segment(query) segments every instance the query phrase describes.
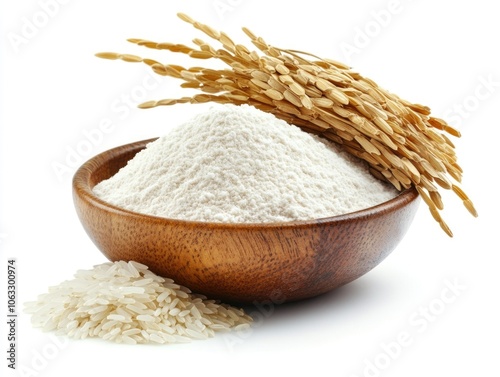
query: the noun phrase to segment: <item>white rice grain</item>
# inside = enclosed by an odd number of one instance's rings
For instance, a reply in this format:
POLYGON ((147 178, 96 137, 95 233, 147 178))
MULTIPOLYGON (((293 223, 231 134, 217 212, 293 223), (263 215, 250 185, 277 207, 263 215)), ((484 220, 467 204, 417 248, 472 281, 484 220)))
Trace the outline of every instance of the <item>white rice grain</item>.
POLYGON ((107 316, 107 317, 108 320, 112 320, 116 321, 125 322, 126 318, 125 316, 117 314, 111 314, 107 316))
POLYGON ((45 331, 54 331, 59 335, 64 335, 77 339, 96 337, 123 344, 154 343, 160 344, 188 342, 192 339, 206 339, 214 336, 215 332, 233 329, 241 330, 250 327, 252 320, 243 310, 220 304, 201 295, 192 293, 188 288, 178 285, 171 279, 161 277, 148 270, 147 266, 133 261, 120 261, 96 265, 92 270, 78 270, 73 279, 49 288, 48 293, 39 295, 37 301, 26 303, 24 310, 32 315, 31 320, 33 326, 41 328, 45 331))
POLYGON ((138 315, 137 318, 137 320, 145 322, 154 322, 155 320, 153 316, 151 315, 138 315))

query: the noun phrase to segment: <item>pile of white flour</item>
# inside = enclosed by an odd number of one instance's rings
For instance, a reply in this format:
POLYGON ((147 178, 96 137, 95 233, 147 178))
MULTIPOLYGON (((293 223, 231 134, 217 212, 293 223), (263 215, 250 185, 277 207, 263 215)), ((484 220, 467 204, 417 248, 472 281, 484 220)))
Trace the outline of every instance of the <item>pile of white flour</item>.
POLYGON ((114 176, 96 185, 94 189, 95 194, 103 200, 119 207, 141 213, 176 219, 212 222, 240 223, 281 222, 322 218, 351 212, 379 204, 396 196, 397 192, 393 187, 379 181, 370 174, 365 164, 337 147, 251 106, 217 105, 174 129, 166 135, 151 143, 114 176))

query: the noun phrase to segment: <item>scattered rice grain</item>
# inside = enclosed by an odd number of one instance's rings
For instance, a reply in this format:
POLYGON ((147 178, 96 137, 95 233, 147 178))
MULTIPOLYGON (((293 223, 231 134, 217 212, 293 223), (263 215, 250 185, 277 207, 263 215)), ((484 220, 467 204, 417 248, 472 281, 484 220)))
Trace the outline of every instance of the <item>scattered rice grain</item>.
POLYGON ((192 339, 206 339, 213 336, 215 332, 236 328, 241 325, 250 325, 252 319, 241 310, 220 304, 203 296, 194 294, 187 288, 174 283, 171 279, 164 279, 149 271, 145 265, 135 262, 119 261, 97 265, 91 270, 80 270, 75 273, 74 279, 49 288, 49 293, 39 295, 37 301, 25 303, 25 311, 31 314, 31 321, 34 326, 76 339, 84 339, 88 337, 97 337, 107 340, 125 344, 148 343, 165 343, 188 342, 192 339))

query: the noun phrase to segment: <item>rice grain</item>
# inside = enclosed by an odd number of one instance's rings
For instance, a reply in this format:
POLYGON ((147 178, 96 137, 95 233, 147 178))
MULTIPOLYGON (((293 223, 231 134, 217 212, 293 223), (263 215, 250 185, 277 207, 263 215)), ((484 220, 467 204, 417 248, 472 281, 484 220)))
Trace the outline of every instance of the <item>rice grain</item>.
POLYGON ((241 325, 251 325, 252 318, 239 309, 207 299, 205 296, 193 293, 187 288, 174 283, 171 279, 165 279, 152 273, 145 265, 134 262, 117 261, 94 266, 93 270, 80 270, 76 272, 73 279, 50 288, 48 293, 40 295, 36 301, 26 303, 26 312, 30 314, 32 324, 46 331, 56 331, 58 335, 64 335, 77 339, 96 337, 123 344, 188 342, 192 339, 205 339, 214 336, 214 331, 233 329, 241 325), (128 297, 124 303, 123 295, 125 291, 128 297))

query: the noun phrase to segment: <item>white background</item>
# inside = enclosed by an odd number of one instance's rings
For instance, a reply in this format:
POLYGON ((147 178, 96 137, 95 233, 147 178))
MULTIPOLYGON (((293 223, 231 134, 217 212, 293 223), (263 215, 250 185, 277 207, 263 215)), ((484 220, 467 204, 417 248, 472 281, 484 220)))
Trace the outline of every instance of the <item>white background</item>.
MULTIPOLYGON (((111 50, 159 58, 168 63, 185 64, 181 56, 169 53, 158 54, 125 42, 130 37, 189 44, 194 37, 209 39, 174 15, 180 11, 227 33, 237 41, 251 47, 240 28, 245 25, 272 45, 302 50, 349 63, 354 69, 405 99, 430 106, 435 116, 445 117, 463 133, 456 143, 459 161, 465 172, 463 186, 476 204, 481 217, 472 219, 454 196, 446 196, 444 215, 456 236, 450 240, 432 220, 423 204, 404 240, 381 265, 357 281, 319 298, 264 310, 251 333, 245 339, 217 336, 211 340, 168 346, 123 346, 96 340, 74 341, 58 339, 31 327, 28 316, 20 314, 18 326, 18 365, 25 372, 14 373, 6 368, 7 339, 4 319, 0 341, 2 375, 59 376, 112 375, 194 373, 250 375, 308 375, 318 373, 328 376, 500 376, 498 339, 500 335, 498 218, 494 217, 499 209, 497 188, 499 136, 498 109, 500 95, 499 18, 492 2, 481 0, 463 2, 422 0, 332 1, 311 0, 292 2, 236 0, 178 1, 153 0, 123 1, 30 0, 19 2, 0 2, 1 69, 0 136, 1 190, 0 217, 1 277, 5 288, 7 258, 17 258, 19 311, 23 302, 33 300, 50 286, 72 277, 75 271, 106 261, 84 233, 74 211, 71 194, 71 178, 77 166, 89 157, 114 146, 160 135, 205 108, 188 105, 141 111, 134 106, 141 101, 185 95, 174 79, 154 80, 143 66, 95 59, 94 52, 111 50), (96 131, 102 122, 111 122, 111 129, 86 150, 86 135, 96 131), (408 337, 402 346, 394 346, 402 332, 408 337)), ((2 316, 6 311, 6 289, 0 297, 2 316)), ((254 314, 260 311, 255 306, 247 309, 254 314)))

